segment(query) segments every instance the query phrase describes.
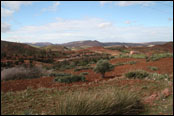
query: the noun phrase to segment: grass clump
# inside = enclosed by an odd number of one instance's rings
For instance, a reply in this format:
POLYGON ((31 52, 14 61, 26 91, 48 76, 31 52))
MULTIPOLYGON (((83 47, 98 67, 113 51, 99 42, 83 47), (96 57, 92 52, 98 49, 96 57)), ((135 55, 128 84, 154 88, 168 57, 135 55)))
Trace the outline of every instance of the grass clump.
POLYGON ((5 69, 1 71, 1 78, 2 82, 4 79, 4 81, 13 80, 26 79, 39 78, 44 75, 45 70, 43 69, 41 68, 43 67, 15 67, 11 68, 5 69))
POLYGON ((85 76, 81 75, 70 75, 69 74, 62 76, 58 76, 54 78, 54 82, 66 83, 70 83, 74 82, 83 81, 83 83, 86 79, 85 76))
POLYGON ((125 54, 120 54, 120 56, 118 57, 123 58, 133 58, 142 59, 146 58, 146 55, 144 54, 135 54, 131 55, 125 54))
POLYGON ((62 96, 61 97, 59 102, 58 103, 58 107, 56 111, 56 114, 59 115, 119 115, 134 114, 138 114, 143 111, 144 106, 143 105, 140 101, 140 98, 139 98, 137 93, 131 92, 127 90, 123 89, 121 89, 109 88, 109 89, 94 91, 86 92, 70 92, 62 96))
POLYGON ((82 72, 81 75, 88 75, 88 72, 82 72))
POLYGON ((70 76, 72 74, 64 73, 51 73, 50 76, 55 77, 59 77, 59 76, 63 77, 66 76, 70 76))
POLYGON ((141 70, 137 70, 135 71, 131 71, 125 74, 126 77, 131 78, 137 78, 142 79, 148 77, 150 74, 148 72, 141 70))
POLYGON ((150 78, 152 78, 154 80, 170 80, 170 78, 168 74, 161 74, 155 73, 151 73, 150 78))
POLYGON ((150 66, 149 65, 149 69, 153 71, 157 71, 158 69, 158 67, 150 66))
POLYGON ((158 54, 154 54, 148 59, 151 61, 156 61, 162 58, 171 57, 173 57, 173 54, 171 53, 162 53, 158 54))
POLYGON ((81 70, 85 70, 92 69, 92 67, 88 66, 84 66, 86 67, 79 67, 75 69, 74 68, 74 72, 81 71, 81 70))
POLYGON ((168 74, 164 74, 152 73, 147 72, 143 70, 134 70, 136 71, 131 71, 127 73, 125 73, 125 77, 130 78, 136 79, 134 78, 142 79, 146 78, 156 80, 168 80, 169 82, 170 78, 168 74))

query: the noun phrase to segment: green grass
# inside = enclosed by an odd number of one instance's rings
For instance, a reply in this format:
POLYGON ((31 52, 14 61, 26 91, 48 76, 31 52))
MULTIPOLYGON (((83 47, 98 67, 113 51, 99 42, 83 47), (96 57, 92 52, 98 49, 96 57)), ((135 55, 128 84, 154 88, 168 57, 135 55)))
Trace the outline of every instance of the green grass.
POLYGON ((142 79, 147 78, 153 80, 163 80, 170 81, 170 78, 168 74, 163 74, 153 73, 147 72, 143 70, 133 70, 135 71, 130 71, 124 74, 125 77, 132 79, 137 79, 135 78, 142 79))
POLYGON ((136 71, 131 71, 127 73, 125 73, 125 77, 129 78, 133 78, 133 79, 137 78, 141 79, 145 78, 149 76, 149 73, 145 72, 147 71, 139 70, 134 70, 136 71))
POLYGON ((158 69, 158 67, 153 66, 149 66, 149 69, 153 71, 157 71, 158 69))
POLYGON ((74 69, 74 73, 75 72, 83 70, 94 69, 92 67, 88 66, 80 66, 82 67, 78 67, 74 69))
POLYGON ((88 72, 83 72, 79 75, 88 75, 88 72))
POLYGON ((144 54, 135 54, 131 55, 125 54, 121 54, 120 53, 119 58, 133 58, 142 59, 146 58, 146 55, 144 54))
POLYGON ((40 89, 36 90, 28 89, 24 91, 15 93, 1 93, 2 99, 1 98, 2 104, 2 108, 1 110, 2 114, 20 114, 18 115, 25 114, 43 114, 48 115, 46 114, 55 115, 115 115, 134 114, 138 114, 144 111, 144 105, 141 103, 140 98, 137 92, 132 92, 127 89, 123 88, 119 88, 107 87, 108 88, 100 89, 94 89, 86 91, 82 90, 72 91, 67 92, 55 90, 53 89, 40 89))
MULTIPOLYGON (((72 112, 77 114, 77 110, 80 115, 80 110, 87 112, 87 110, 89 114, 94 113, 101 113, 96 111, 101 111, 102 108, 107 109, 108 113, 111 112, 121 111, 125 109, 123 103, 133 103, 133 105, 137 105, 136 104, 135 100, 140 100, 144 98, 144 95, 149 96, 154 93, 159 92, 169 87, 168 81, 158 80, 160 81, 143 80, 140 82, 136 82, 132 85, 127 84, 123 85, 118 84, 119 80, 115 80, 110 83, 106 83, 99 86, 90 86, 83 88, 79 86, 77 89, 77 87, 73 88, 73 86, 69 88, 65 87, 60 90, 54 88, 50 89, 42 88, 35 90, 29 88, 23 91, 19 92, 6 92, 8 93, 1 92, 1 115, 22 115, 26 114, 35 115, 49 115, 68 114, 72 112), (120 104, 121 106, 117 105, 115 106, 118 110, 111 111, 111 105, 116 103, 120 104), (71 104, 69 108, 67 104, 71 104), (85 106, 84 109, 80 106, 85 106), (66 100, 65 102, 59 100, 66 100), (62 112, 66 110, 68 112, 62 112), (117 100, 120 102, 113 101, 117 100), (73 106, 78 106, 76 107, 71 107, 73 106)), ((164 114, 168 114, 173 115, 173 95, 168 96, 170 97, 165 98, 165 102, 162 98, 152 103, 157 105, 152 106, 148 104, 143 105, 142 103, 138 105, 130 111, 137 109, 137 113, 136 111, 135 114, 144 115, 150 115, 154 114, 155 115, 164 114)), ((130 109, 127 109, 125 113, 129 111, 130 109)), ((129 81, 123 78, 122 80, 129 81)))
POLYGON ((171 57, 173 57, 173 54, 171 53, 162 53, 158 54, 154 54, 151 56, 150 56, 148 60, 152 61, 156 61, 162 58, 171 57))
POLYGON ((128 64, 132 65, 137 63, 137 61, 131 61, 127 62, 119 62, 113 65, 115 66, 119 66, 123 65, 128 64))
POLYGON ((54 82, 67 83, 69 83, 81 81, 85 81, 86 80, 85 76, 81 75, 65 75, 63 76, 57 76, 54 78, 54 82))

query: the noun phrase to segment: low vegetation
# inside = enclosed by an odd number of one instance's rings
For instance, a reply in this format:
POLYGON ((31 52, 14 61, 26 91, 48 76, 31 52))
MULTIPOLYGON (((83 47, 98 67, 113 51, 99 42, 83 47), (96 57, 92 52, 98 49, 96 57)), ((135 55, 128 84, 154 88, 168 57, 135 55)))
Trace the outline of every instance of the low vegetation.
POLYGON ((153 66, 149 66, 149 69, 153 71, 157 71, 158 69, 158 67, 153 66))
POLYGON ((140 99, 137 94, 138 93, 133 93, 129 91, 124 89, 123 90, 119 89, 112 88, 108 89, 90 92, 70 92, 60 97, 60 102, 58 103, 58 107, 56 111, 56 114, 59 115, 116 115, 133 114, 137 114, 143 111, 143 105, 140 101, 140 99), (104 93, 106 94, 101 94, 104 93))
POLYGON ((148 61, 156 61, 162 58, 171 57, 173 57, 173 54, 171 53, 161 53, 159 54, 153 54, 153 55, 149 57, 148 61))
POLYGON ((127 62, 119 62, 113 65, 115 66, 119 66, 123 65, 128 64, 132 65, 137 63, 137 61, 131 61, 127 62))
POLYGON ((105 76, 105 73, 110 71, 113 70, 114 66, 111 64, 106 60, 102 60, 98 61, 95 68, 94 69, 95 72, 100 73, 102 74, 102 78, 106 77, 105 76))
POLYGON ((44 71, 45 73, 44 69, 41 68, 43 67, 27 67, 29 68, 21 67, 12 67, 14 68, 3 69, 1 72, 1 79, 2 81, 13 80, 26 79, 39 78, 44 75, 44 71))
POLYGON ((142 59, 146 58, 146 55, 144 54, 135 54, 131 55, 127 54, 121 54, 117 57, 122 58, 137 58, 142 59))
POLYGON ((70 91, 66 92, 62 90, 51 89, 47 89, 41 88, 37 90, 29 89, 26 90, 21 92, 13 93, 11 92, 7 93, 3 93, 1 94, 2 98, 2 102, 1 100, 3 106, 1 110, 3 115, 4 114, 24 114, 33 115, 42 114, 49 115, 47 114, 54 115, 126 115, 131 114, 133 115, 142 113, 144 110, 144 105, 141 101, 141 99, 138 93, 129 91, 130 90, 126 88, 110 87, 105 87, 101 89, 97 88, 92 88, 89 90, 82 90, 70 91), (17 107, 16 108, 16 104, 21 104, 17 107), (9 110, 7 109, 11 108, 14 110, 9 110), (10 100, 12 102, 6 102, 10 100), (22 102, 25 100, 27 102, 22 102))
POLYGON ((89 66, 84 66, 86 67, 76 67, 78 68, 74 69, 74 72, 84 70, 93 69, 93 68, 89 66))
POLYGON ((141 70, 137 70, 135 71, 131 71, 125 74, 126 77, 129 78, 133 78, 133 79, 137 78, 141 79, 145 78, 149 76, 149 75, 150 74, 145 71, 141 70))
POLYGON ((54 82, 66 83, 70 83, 74 82, 83 81, 83 83, 86 79, 85 76, 81 75, 73 75, 69 74, 65 74, 63 75, 59 75, 54 78, 54 82))
POLYGON ((156 80, 165 80, 169 81, 170 79, 169 75, 168 74, 164 74, 152 73, 147 72, 143 70, 134 70, 136 71, 131 71, 127 73, 123 74, 125 75, 125 77, 132 79, 139 78, 137 79, 142 79, 146 78, 156 80))

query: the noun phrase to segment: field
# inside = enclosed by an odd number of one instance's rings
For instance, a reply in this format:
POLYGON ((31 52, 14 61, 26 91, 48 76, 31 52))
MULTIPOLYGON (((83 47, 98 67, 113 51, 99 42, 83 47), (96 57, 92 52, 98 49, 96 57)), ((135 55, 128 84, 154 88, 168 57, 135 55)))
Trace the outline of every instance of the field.
POLYGON ((29 52, 23 55, 23 51, 19 51, 13 52, 18 55, 12 55, 13 53, 6 51, 1 54, 1 113, 4 115, 39 114, 43 115, 78 114, 87 114, 85 115, 96 114, 104 115, 113 114, 119 115, 117 114, 154 115, 173 115, 173 42, 162 45, 158 45, 151 47, 116 47, 112 46, 108 47, 89 47, 76 50, 72 50, 69 48, 65 50, 61 46, 61 50, 56 52, 59 47, 54 47, 51 51, 51 47, 47 50, 40 48, 32 48, 32 50, 28 47, 27 48, 29 52), (100 59, 107 60, 114 66, 113 70, 106 72, 103 79, 101 74, 94 71, 97 63, 100 59), (21 77, 16 79, 16 75, 12 79, 10 73, 16 73, 12 70, 18 70, 18 66, 22 66, 26 68, 20 70, 32 70, 26 75, 19 73, 21 77), (69 79, 77 77, 79 75, 79 82, 70 81, 61 83, 59 80, 67 78, 69 79), (33 72, 32 68, 39 66, 41 66, 37 73, 43 73, 37 77, 33 72), (140 52, 141 54, 129 55, 130 50, 135 50, 140 52), (81 80, 80 80, 82 76, 86 78, 81 80), (16 61, 20 61, 19 63, 15 63, 16 61), (33 73, 35 77, 31 77, 33 73), (147 73, 144 77, 142 75, 147 73), (54 80, 58 77, 57 81, 54 80), (35 53, 35 56, 31 55, 35 53), (15 67, 17 69, 11 69, 15 67), (142 73, 137 76, 138 73, 142 73), (41 56, 38 55, 39 52, 41 56), (29 50, 31 50, 31 54, 29 50))

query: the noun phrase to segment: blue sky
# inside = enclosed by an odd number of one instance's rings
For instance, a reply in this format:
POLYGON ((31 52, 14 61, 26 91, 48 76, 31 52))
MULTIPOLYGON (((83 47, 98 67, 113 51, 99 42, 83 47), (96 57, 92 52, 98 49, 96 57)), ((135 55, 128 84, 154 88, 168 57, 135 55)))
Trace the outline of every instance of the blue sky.
POLYGON ((169 1, 160 2, 150 1, 110 1, 47 1, 29 2, 21 1, 12 1, 2 2, 1 0, 1 39, 3 40, 17 42, 41 42, 64 43, 73 41, 92 40, 97 40, 103 42, 139 42, 162 41, 173 41, 173 2, 169 1))

